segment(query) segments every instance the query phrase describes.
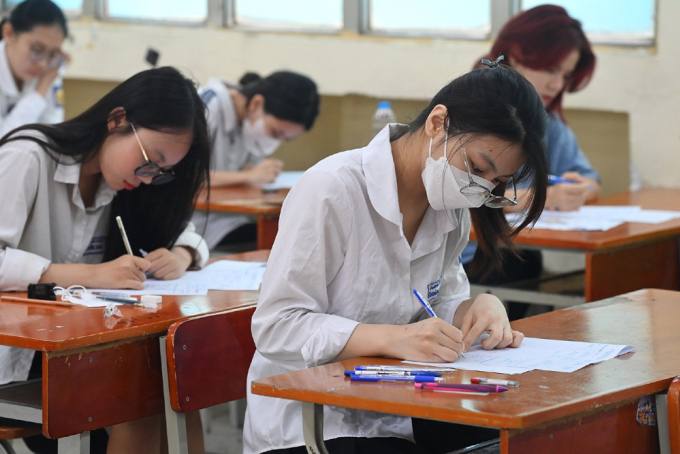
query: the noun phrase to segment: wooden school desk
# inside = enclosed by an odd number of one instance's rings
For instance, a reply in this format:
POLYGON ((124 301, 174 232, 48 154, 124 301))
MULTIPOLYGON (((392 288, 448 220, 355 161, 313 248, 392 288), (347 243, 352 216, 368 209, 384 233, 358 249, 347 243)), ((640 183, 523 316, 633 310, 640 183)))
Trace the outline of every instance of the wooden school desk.
MULTIPOLYGON (((584 279, 584 296, 551 295, 547 299, 545 293, 517 289, 510 286, 497 287, 480 285, 471 285, 472 295, 489 292, 495 294, 503 300, 532 302, 538 304, 549 304, 561 307, 599 300, 643 288, 680 289, 680 218, 660 224, 627 223, 606 231, 580 231, 524 230, 515 240, 520 247, 585 252, 585 275, 579 279, 584 279)), ((602 197, 593 205, 625 205, 640 206, 644 209, 680 211, 680 189, 650 189, 602 197)), ((471 241, 477 238, 471 232, 471 241)))
POLYGON ((547 372, 538 370, 512 376, 461 370, 446 376, 449 383, 469 383, 470 377, 479 376, 519 380, 520 386, 498 395, 475 396, 416 391, 410 383, 351 383, 342 373, 358 364, 395 363, 399 361, 380 358, 360 358, 256 380, 251 387, 253 394, 302 401, 307 446, 317 443, 314 453, 326 453, 321 444, 323 405, 330 405, 501 429, 501 453, 584 453, 611 454, 659 452, 658 428, 640 425, 635 418, 639 398, 668 390, 672 380, 680 374, 680 344, 677 333, 680 316, 680 293, 666 290, 641 290, 600 302, 552 312, 513 322, 513 328, 522 331, 527 337, 632 345, 635 351, 603 363, 589 366, 572 373, 547 372))
MULTIPOLYGON (((11 388, 0 387, 0 416, 43 424, 43 434, 51 438, 60 438, 60 453, 82 453, 90 450, 82 450, 80 434, 96 429, 164 412, 164 402, 159 339, 173 323, 193 316, 213 313, 230 309, 241 309, 249 317, 258 297, 258 291, 210 291, 207 296, 164 296, 162 305, 157 309, 120 307, 124 318, 102 318, 103 308, 65 308, 0 302, 0 344, 43 351, 43 379, 11 388)), ((266 261, 270 251, 254 251, 224 258, 249 261, 266 261)))
POLYGON ((196 209, 223 213, 252 215, 256 217, 257 223, 257 249, 271 249, 278 230, 278 222, 282 204, 289 190, 285 189, 273 192, 263 192, 261 188, 245 186, 211 189, 209 202, 205 192, 197 200, 196 209))

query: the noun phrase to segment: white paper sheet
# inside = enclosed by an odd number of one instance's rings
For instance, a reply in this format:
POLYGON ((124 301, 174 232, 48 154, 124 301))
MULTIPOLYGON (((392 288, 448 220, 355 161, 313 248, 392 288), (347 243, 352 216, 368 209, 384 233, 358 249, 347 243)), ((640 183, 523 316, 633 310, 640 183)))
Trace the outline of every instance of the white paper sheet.
POLYGON ((292 188, 295 183, 300 179, 304 171, 285 171, 280 173, 274 182, 267 184, 263 185, 262 189, 266 191, 273 191, 281 189, 288 189, 292 188))
MULTIPOLYGON (((594 205, 581 207, 577 212, 544 211, 534 228, 539 229, 560 230, 605 231, 627 222, 633 222, 657 224, 674 219, 680 218, 680 212, 656 210, 644 210, 638 206, 601 206, 594 205)), ((521 213, 512 213, 507 215, 509 222, 514 225, 522 221, 521 213)))
POLYGON ((523 373, 534 369, 561 372, 573 372, 586 366, 608 360, 634 350, 632 346, 554 340, 531 338, 525 338, 520 348, 509 348, 494 350, 483 350, 482 345, 474 345, 465 353, 466 357, 460 359, 454 363, 432 363, 403 361, 410 364, 426 365, 436 367, 451 367, 463 370, 470 370, 508 374, 523 373))
MULTIPOLYGON (((125 292, 134 295, 152 294, 157 295, 206 295, 209 290, 259 290, 266 267, 266 263, 220 260, 199 271, 189 271, 179 278, 174 280, 165 280, 147 279, 144 290, 125 290, 125 292)), ((92 289, 90 290, 107 291, 107 289, 92 289)))

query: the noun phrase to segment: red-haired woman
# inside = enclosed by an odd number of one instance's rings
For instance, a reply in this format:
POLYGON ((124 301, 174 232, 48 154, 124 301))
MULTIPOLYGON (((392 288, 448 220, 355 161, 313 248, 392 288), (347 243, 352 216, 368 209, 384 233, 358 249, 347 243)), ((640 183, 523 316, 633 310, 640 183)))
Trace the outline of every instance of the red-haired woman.
MULTIPOLYGON (((549 115, 546 138, 551 174, 573 182, 555 184, 549 187, 545 206, 547 210, 576 211, 585 203, 597 198, 600 190, 599 175, 580 148, 576 138, 565 122, 562 112, 562 100, 565 92, 575 92, 585 87, 593 75, 596 58, 579 22, 568 15, 564 8, 553 5, 541 5, 518 14, 505 24, 489 52, 484 58, 492 60, 503 54, 504 60, 500 63, 511 66, 526 78, 534 87, 540 96, 549 115)), ((539 251, 523 251, 519 260, 509 254, 503 276, 495 273, 483 279, 476 271, 473 260, 476 246, 468 246, 463 252, 462 261, 472 282, 483 282, 490 285, 502 285, 508 282, 535 277, 542 271, 542 259, 539 251)), ((509 313, 511 320, 522 316, 526 306, 512 304, 509 313)), ((522 201, 522 190, 518 189, 518 200, 522 201)))

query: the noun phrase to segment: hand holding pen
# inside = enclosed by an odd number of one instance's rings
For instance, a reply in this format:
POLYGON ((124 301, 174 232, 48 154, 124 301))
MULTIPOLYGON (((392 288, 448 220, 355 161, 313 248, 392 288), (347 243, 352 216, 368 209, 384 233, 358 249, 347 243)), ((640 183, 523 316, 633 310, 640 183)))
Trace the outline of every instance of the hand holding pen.
MULTIPOLYGON (((430 317, 437 319, 439 319, 429 303, 429 301, 423 297, 423 295, 417 290, 413 288, 413 293, 417 299, 424 308, 430 317)), ((461 349, 458 356, 465 358, 464 349, 464 344, 463 349, 461 349)))

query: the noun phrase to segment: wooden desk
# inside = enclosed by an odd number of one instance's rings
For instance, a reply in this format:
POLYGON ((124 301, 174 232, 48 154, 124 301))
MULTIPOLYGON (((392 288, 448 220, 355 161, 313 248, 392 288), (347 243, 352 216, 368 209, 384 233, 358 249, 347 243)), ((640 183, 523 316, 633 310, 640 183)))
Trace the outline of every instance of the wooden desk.
MULTIPOLYGON (((69 437, 99 428, 164 412, 164 403, 159 340, 171 324, 193 316, 240 309, 249 317, 259 295, 258 291, 210 291, 207 296, 164 296, 162 306, 156 310, 134 307, 120 307, 124 318, 102 318, 103 308, 79 308, 44 307, 26 304, 0 303, 0 344, 43 351, 43 379, 36 389, 37 395, 23 400, 32 404, 24 413, 29 421, 43 423, 43 433, 50 438, 69 437)), ((231 259, 249 261, 266 261, 270 251, 256 251, 225 257, 231 259)), ((16 418, 16 412, 2 412, 19 410, 0 397, 0 416, 16 418)))
POLYGON ((204 192, 199 198, 196 205, 196 209, 225 213, 254 215, 257 220, 257 249, 271 249, 278 230, 278 221, 282 204, 289 190, 281 190, 274 192, 263 192, 260 188, 245 186, 236 187, 212 189, 210 193, 210 201, 204 192))
MULTIPOLYGON (((585 273, 585 302, 595 301, 643 288, 680 289, 680 218, 660 224, 627 223, 606 231, 581 231, 525 230, 515 239, 518 245, 537 248, 584 251, 586 256, 585 273)), ((638 205, 645 209, 680 211, 680 189, 644 189, 643 190, 604 197, 598 200, 594 205, 638 205)), ((471 239, 477 239, 472 232, 471 239)))
MULTIPOLYGON (((680 372, 680 344, 677 340, 677 322, 680 318, 680 293, 663 290, 641 290, 597 303, 548 313, 514 322, 513 327, 529 337, 633 345, 635 352, 570 373, 547 372, 538 370, 519 375, 483 374, 491 377, 518 380, 521 386, 498 395, 462 396, 416 391, 411 384, 352 383, 342 375, 357 364, 398 363, 393 359, 360 358, 256 380, 252 384, 253 394, 303 401, 308 445, 315 432, 321 433, 323 405, 329 405, 481 426, 501 429, 501 453, 655 453, 659 451, 658 428, 638 424, 635 419, 637 404, 640 397, 665 391, 680 372)), ((469 384, 469 378, 481 374, 474 371, 457 371, 446 381, 469 384)))

